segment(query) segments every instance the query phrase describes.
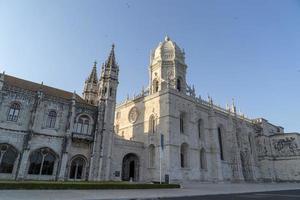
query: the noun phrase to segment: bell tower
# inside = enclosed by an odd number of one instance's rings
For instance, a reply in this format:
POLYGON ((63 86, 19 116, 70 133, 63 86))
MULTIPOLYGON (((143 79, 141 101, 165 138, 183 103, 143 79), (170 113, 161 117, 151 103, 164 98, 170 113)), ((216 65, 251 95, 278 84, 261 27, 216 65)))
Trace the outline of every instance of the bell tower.
POLYGON ((187 66, 185 63, 185 55, 184 50, 179 48, 176 43, 171 40, 167 35, 164 41, 159 43, 158 47, 151 53, 150 61, 149 74, 149 78, 150 84, 149 82, 150 93, 152 94, 159 91, 163 90, 168 87, 171 87, 181 92, 185 93, 186 89, 186 72, 187 66))

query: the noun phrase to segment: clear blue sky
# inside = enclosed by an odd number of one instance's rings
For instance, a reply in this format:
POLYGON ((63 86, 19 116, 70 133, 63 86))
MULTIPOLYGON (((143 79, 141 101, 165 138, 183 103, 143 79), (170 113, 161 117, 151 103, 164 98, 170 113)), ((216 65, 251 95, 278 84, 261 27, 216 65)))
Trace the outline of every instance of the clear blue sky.
POLYGON ((195 85, 197 93, 204 97, 209 93, 213 97, 215 102, 224 106, 234 98, 239 109, 252 118, 263 117, 276 124, 284 126, 287 131, 300 131, 300 0, 294 0, 183 0, 179 1, 171 0, 127 0, 121 1, 109 0, 105 1, 77 0, 62 1, 54 0, 18 0, 0 0, 0 70, 12 75, 37 82, 43 81, 48 85, 71 91, 75 90, 81 94, 84 81, 90 72, 94 59, 102 64, 108 55, 112 43, 116 43, 116 54, 120 69, 120 81, 118 93, 118 101, 124 99, 127 93, 132 94, 139 91, 148 81, 149 52, 168 34, 181 47, 185 49, 188 68, 188 83, 195 85))

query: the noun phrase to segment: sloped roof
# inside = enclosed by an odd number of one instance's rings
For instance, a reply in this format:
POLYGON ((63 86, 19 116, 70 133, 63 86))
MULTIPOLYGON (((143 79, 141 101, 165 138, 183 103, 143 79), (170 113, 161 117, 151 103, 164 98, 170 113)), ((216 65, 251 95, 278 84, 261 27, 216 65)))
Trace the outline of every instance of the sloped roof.
MULTIPOLYGON (((12 76, 4 74, 4 84, 6 84, 9 86, 31 91, 33 92, 37 92, 38 90, 42 90, 44 94, 51 96, 56 97, 62 98, 67 100, 71 100, 73 96, 73 93, 52 87, 37 83, 22 79, 12 76)), ((78 95, 76 93, 76 100, 77 102, 89 105, 92 105, 88 103, 78 95)))

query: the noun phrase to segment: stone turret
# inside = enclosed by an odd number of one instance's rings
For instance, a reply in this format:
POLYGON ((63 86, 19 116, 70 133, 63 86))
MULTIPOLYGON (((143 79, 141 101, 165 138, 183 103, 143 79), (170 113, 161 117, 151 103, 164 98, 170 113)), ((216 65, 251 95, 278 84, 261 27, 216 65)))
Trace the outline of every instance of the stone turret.
POLYGON ((112 149, 114 133, 114 117, 116 102, 116 95, 118 83, 118 78, 119 68, 115 60, 114 45, 112 45, 112 48, 108 58, 102 66, 102 70, 100 78, 98 85, 98 112, 97 127, 94 144, 93 151, 93 155, 90 175, 93 180, 110 180, 110 168, 112 149))
POLYGON ((96 66, 97 68, 97 64, 98 63, 94 62, 94 65, 92 70, 88 78, 86 79, 84 87, 83 96, 84 100, 85 100, 89 103, 93 105, 97 105, 97 101, 98 83, 97 71, 96 66))

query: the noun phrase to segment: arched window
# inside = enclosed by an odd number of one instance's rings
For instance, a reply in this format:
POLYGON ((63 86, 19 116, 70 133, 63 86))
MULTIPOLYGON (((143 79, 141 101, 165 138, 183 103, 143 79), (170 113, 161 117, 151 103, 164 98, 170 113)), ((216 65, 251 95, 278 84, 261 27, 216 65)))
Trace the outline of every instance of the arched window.
POLYGON ((16 122, 18 119, 20 111, 20 104, 18 103, 15 103, 11 104, 11 105, 9 109, 7 120, 10 121, 16 122))
POLYGON ((155 119, 154 115, 151 115, 149 119, 149 133, 154 134, 156 130, 156 126, 155 119))
POLYGON ((178 91, 181 91, 181 80, 178 78, 177 80, 176 87, 178 91))
POLYGON ((203 169, 207 169, 207 166, 206 153, 204 148, 203 147, 200 151, 200 168, 203 169))
POLYGON ((180 114, 180 120, 179 118, 180 122, 180 133, 184 133, 185 129, 184 131, 185 127, 185 114, 183 113, 180 114))
POLYGON ((150 168, 154 168, 155 166, 155 147, 152 143, 150 146, 149 144, 149 166, 150 168))
POLYGON ((222 135, 223 134, 222 131, 221 127, 218 127, 218 138, 220 150, 220 159, 223 160, 224 160, 223 146, 222 135))
POLYGON ((75 128, 76 133, 88 134, 89 132, 89 126, 90 120, 88 116, 84 115, 83 115, 79 117, 77 122, 76 125, 76 130, 75 128))
POLYGON ((42 148, 42 149, 37 150, 32 153, 29 158, 30 162, 28 173, 28 174, 41 175, 51 175, 53 174, 54 166, 56 158, 55 155, 50 149, 46 148, 42 148))
POLYGON ((46 123, 46 127, 49 128, 54 128, 55 126, 57 114, 56 111, 53 110, 49 112, 48 115, 47 121, 46 123))
POLYGON ((17 151, 13 146, 6 144, 0 144, 0 173, 12 173, 16 159, 18 155, 17 151))
POLYGON ((185 143, 184 142, 181 146, 180 151, 180 158, 181 168, 185 168, 188 167, 188 145, 185 143))
POLYGON ((159 83, 157 79, 154 79, 153 82, 153 93, 160 91, 159 90, 159 83))
POLYGON ((199 139, 201 139, 202 138, 204 133, 203 132, 203 120, 201 119, 199 119, 197 124, 198 134, 199 139))
POLYGON ((79 180, 77 179, 82 179, 86 178, 84 176, 86 163, 84 159, 81 157, 76 157, 76 158, 72 160, 70 169, 70 173, 69 178, 72 179, 79 180))

